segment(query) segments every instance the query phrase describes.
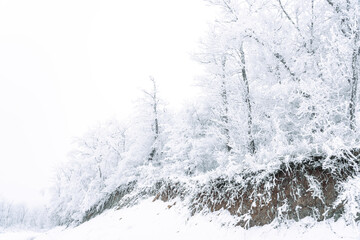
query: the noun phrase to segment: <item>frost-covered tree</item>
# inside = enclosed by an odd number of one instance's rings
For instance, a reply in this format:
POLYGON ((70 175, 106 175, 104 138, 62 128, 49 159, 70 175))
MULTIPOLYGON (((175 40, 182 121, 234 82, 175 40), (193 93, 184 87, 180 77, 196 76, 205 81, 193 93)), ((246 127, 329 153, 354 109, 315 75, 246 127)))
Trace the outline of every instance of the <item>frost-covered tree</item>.
POLYGON ((171 117, 166 111, 165 105, 160 96, 159 87, 154 77, 150 77, 150 85, 142 90, 142 97, 137 102, 128 131, 129 138, 128 143, 130 147, 127 156, 136 156, 133 162, 137 162, 143 165, 146 158, 147 164, 151 162, 155 164, 159 164, 163 150, 163 146, 166 140, 167 123, 171 117))
POLYGON ((164 147, 165 153, 164 157, 166 172, 176 174, 190 176, 202 174, 215 169, 223 162, 225 162, 227 158, 226 154, 222 155, 228 151, 224 145, 223 132, 219 132, 219 125, 211 117, 213 114, 213 109, 207 103, 199 102, 188 106, 174 116, 171 122, 171 127, 164 147))
POLYGON ((32 230, 44 229, 53 226, 53 224, 50 220, 48 212, 49 212, 49 209, 42 205, 34 206, 30 207, 22 203, 14 203, 4 199, 0 199, 0 232, 4 229, 14 229, 18 228, 25 229, 34 229, 32 230))
MULTIPOLYGON (((359 65, 358 60, 359 49, 357 41, 358 37, 358 1, 331 1, 323 0, 293 1, 282 1, 209 0, 208 2, 222 9, 222 16, 215 22, 207 40, 200 61, 208 66, 207 86, 206 91, 210 88, 224 99, 224 82, 230 90, 226 91, 226 100, 220 104, 214 100, 213 107, 219 106, 219 109, 228 109, 225 119, 231 125, 225 129, 232 129, 231 137, 234 145, 240 152, 246 149, 252 154, 256 152, 260 156, 292 155, 314 154, 336 148, 333 142, 334 138, 340 138, 343 145, 354 141, 355 135, 347 130, 355 130, 357 81, 359 65), (216 79, 217 85, 212 84, 210 79, 216 79), (246 135, 246 145, 242 140, 246 135)), ((224 116, 220 110, 218 116, 224 116)))
POLYGON ((82 138, 77 139, 77 149, 71 152, 69 156, 70 160, 58 168, 55 179, 55 185, 53 192, 52 205, 54 206, 52 214, 56 221, 63 223, 68 223, 74 221, 81 221, 83 216, 86 211, 112 191, 118 186, 120 177, 126 179, 125 173, 121 171, 125 160, 127 147, 125 142, 127 126, 116 121, 111 121, 95 128, 86 133, 82 138))
POLYGON ((152 127, 154 142, 153 146, 148 159, 149 161, 153 160, 154 157, 157 152, 157 148, 156 146, 159 136, 160 132, 159 127, 159 106, 158 91, 156 82, 154 78, 150 76, 150 80, 152 83, 152 88, 151 92, 149 92, 145 90, 143 90, 147 98, 149 98, 150 105, 152 109, 152 113, 153 121, 152 127))
POLYGON ((55 178, 55 183, 52 196, 53 207, 52 215, 55 221, 63 224, 82 221, 87 211, 100 203, 105 199, 119 186, 138 179, 142 173, 140 168, 149 164, 157 165, 161 165, 164 144, 167 135, 165 124, 160 121, 160 119, 166 119, 163 107, 159 100, 157 86, 155 80, 151 78, 152 87, 150 91, 144 91, 144 97, 139 104, 138 110, 133 117, 128 120, 128 123, 121 123, 115 120, 97 126, 86 133, 83 137, 76 140, 77 147, 69 155, 70 160, 58 168, 55 178))
POLYGON ((341 35, 347 39, 348 51, 349 57, 346 57, 347 61, 346 61, 341 64, 347 64, 348 71, 347 76, 350 87, 349 112, 349 125, 352 130, 356 130, 356 115, 357 91, 359 75, 359 71, 360 65, 359 66, 360 44, 360 28, 359 24, 360 12, 360 5, 359 1, 355 0, 337 1, 330 0, 326 0, 329 5, 332 9, 334 14, 335 25, 337 29, 337 37, 341 37, 341 35))
POLYGON ((58 171, 54 191, 54 214, 60 223, 80 221, 86 211, 121 184, 135 180, 139 182, 151 179, 156 181, 170 177, 197 177, 202 174, 222 174, 226 172, 270 168, 284 160, 294 159, 303 160, 305 156, 320 155, 332 156, 336 151, 356 148, 360 140, 356 134, 358 117, 358 89, 360 44, 359 37, 359 2, 355 0, 306 0, 302 1, 288 0, 206 0, 212 5, 220 9, 220 15, 212 25, 195 58, 205 66, 205 73, 199 81, 203 91, 195 103, 190 103, 175 115, 165 111, 159 97, 159 90, 154 78, 150 78, 151 86, 144 91, 136 112, 127 125, 109 124, 93 130, 78 141, 79 147, 71 154, 72 160, 58 171))

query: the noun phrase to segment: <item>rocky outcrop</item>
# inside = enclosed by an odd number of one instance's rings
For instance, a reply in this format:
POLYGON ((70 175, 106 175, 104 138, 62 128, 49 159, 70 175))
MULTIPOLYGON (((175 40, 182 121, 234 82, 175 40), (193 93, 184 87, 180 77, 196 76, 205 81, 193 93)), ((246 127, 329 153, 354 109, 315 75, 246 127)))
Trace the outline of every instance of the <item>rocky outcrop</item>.
POLYGON ((110 194, 104 199, 100 202, 85 212, 82 222, 85 222, 100 214, 105 210, 113 208, 119 204, 119 203, 125 196, 133 191, 136 185, 136 181, 132 181, 127 184, 120 185, 117 189, 110 194))
POLYGON ((239 217, 238 225, 245 227, 260 226, 271 223, 276 218, 298 220, 310 216, 320 221, 329 218, 335 218, 336 221, 342 214, 344 210, 343 202, 337 203, 339 192, 339 184, 356 174, 359 163, 358 151, 354 151, 341 157, 334 157, 328 158, 320 156, 315 157, 311 157, 299 163, 292 162, 287 164, 283 163, 280 168, 272 173, 263 175, 263 171, 250 173, 240 174, 231 178, 218 178, 203 186, 201 191, 195 196, 193 200, 192 210, 193 214, 200 211, 217 211, 223 209, 228 210, 231 214, 239 217), (330 159, 336 168, 325 167, 325 161, 330 159))
POLYGON ((276 219, 283 220, 291 219, 297 221, 306 217, 312 217, 319 221, 330 218, 338 219, 344 212, 344 202, 339 201, 340 186, 350 178, 357 175, 360 162, 360 155, 358 149, 350 152, 343 153, 339 156, 311 156, 302 161, 282 163, 279 168, 271 172, 259 171, 249 171, 229 177, 225 176, 211 180, 205 184, 195 184, 188 186, 180 182, 175 182, 168 180, 160 180, 153 186, 146 188, 139 188, 136 181, 122 185, 105 199, 85 213, 84 222, 106 210, 115 207, 119 208, 133 204, 138 200, 152 196, 154 201, 161 200, 166 202, 176 198, 189 199, 189 207, 192 214, 211 212, 226 210, 231 214, 238 217, 238 225, 246 228, 254 226, 260 226, 268 224, 276 219))

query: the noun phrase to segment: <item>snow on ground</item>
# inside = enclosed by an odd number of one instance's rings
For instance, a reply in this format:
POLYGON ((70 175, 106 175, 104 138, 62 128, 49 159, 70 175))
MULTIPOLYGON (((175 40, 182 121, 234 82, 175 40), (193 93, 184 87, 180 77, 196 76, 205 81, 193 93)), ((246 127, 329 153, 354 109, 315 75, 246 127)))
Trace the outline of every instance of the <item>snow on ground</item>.
POLYGON ((314 222, 311 218, 307 218, 299 222, 292 222, 285 225, 280 225, 273 224, 261 227, 255 227, 248 230, 233 226, 234 218, 226 212, 216 213, 210 214, 206 216, 198 214, 193 217, 189 217, 189 211, 181 205, 180 201, 174 201, 166 203, 160 201, 152 202, 152 199, 148 199, 135 206, 117 211, 110 210, 99 216, 75 228, 70 228, 58 227, 45 232, 10 232, 0 233, 0 240, 88 240, 155 239, 159 240, 178 239, 204 239, 209 240, 214 239, 230 240, 234 239, 239 240, 250 240, 254 239, 279 240, 283 239, 290 240, 302 239, 333 240, 340 239, 344 240, 351 239, 360 239, 360 232, 359 225, 346 225, 344 221, 333 222, 332 220, 321 222, 314 222))

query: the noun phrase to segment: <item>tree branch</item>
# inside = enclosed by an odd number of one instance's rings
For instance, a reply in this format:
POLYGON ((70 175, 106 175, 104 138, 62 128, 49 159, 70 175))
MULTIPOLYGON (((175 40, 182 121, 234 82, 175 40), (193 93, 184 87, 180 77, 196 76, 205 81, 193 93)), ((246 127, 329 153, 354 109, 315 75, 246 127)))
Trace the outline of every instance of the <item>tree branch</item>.
POLYGON ((304 38, 301 33, 301 30, 299 28, 292 19, 283 6, 281 2, 281 0, 278 0, 278 2, 280 6, 280 7, 285 15, 292 24, 297 30, 302 38, 304 38))

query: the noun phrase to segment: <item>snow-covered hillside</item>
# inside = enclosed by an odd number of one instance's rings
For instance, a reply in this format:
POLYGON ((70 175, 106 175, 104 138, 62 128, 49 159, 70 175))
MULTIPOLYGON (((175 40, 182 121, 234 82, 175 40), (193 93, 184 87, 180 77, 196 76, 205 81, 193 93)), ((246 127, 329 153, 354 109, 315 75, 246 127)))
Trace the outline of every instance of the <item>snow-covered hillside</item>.
POLYGON ((119 210, 109 210, 97 217, 77 227, 72 228, 58 227, 45 232, 14 232, 0 233, 0 240, 100 240, 117 240, 124 239, 128 240, 143 239, 156 239, 158 240, 179 239, 233 240, 247 240, 256 239, 279 240, 284 239, 289 240, 304 239, 331 240, 340 239, 345 240, 356 239, 360 239, 360 225, 347 225, 341 219, 336 222, 329 220, 321 222, 316 222, 310 218, 306 218, 298 222, 289 222, 286 224, 278 224, 276 221, 269 225, 261 227, 255 227, 245 230, 240 227, 235 227, 233 217, 226 212, 218 212, 205 216, 200 214, 190 217, 188 212, 178 198, 168 204, 161 201, 153 202, 152 197, 132 207, 119 210))
MULTIPOLYGON (((75 141, 77 145, 69 155, 69 160, 56 168, 47 206, 43 218, 44 226, 60 226, 49 231, 37 233, 29 232, 9 233, 8 229, 17 224, 29 225, 32 221, 24 221, 26 211, 16 211, 9 203, 0 208, 0 224, 8 232, 1 235, 3 239, 19 238, 43 240, 50 239, 259 239, 359 239, 360 209, 360 118, 358 89, 360 68, 360 2, 356 0, 276 0, 205 0, 219 13, 194 57, 204 68, 204 73, 196 79, 201 91, 198 97, 177 110, 168 107, 164 98, 162 86, 155 77, 150 77, 150 86, 144 89, 133 114, 122 121, 115 120, 100 124, 75 141)), ((39 218, 40 214, 36 212, 32 216, 39 218)))

